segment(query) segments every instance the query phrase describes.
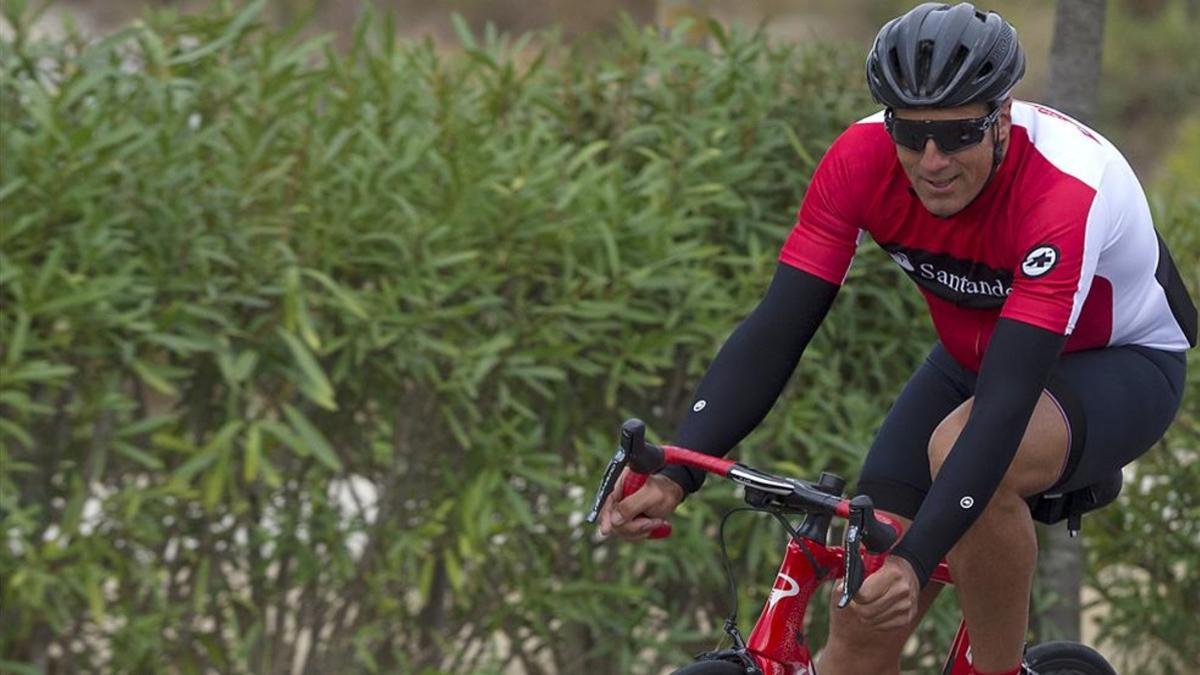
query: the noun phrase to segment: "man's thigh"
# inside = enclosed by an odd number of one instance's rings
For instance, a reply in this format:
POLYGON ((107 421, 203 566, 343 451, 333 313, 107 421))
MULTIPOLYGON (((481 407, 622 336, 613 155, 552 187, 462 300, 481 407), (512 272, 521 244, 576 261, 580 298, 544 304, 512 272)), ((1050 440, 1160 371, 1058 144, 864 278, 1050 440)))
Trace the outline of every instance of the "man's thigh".
MULTIPOLYGON (((1069 434, 1067 458, 1049 492, 1066 492, 1093 484, 1141 456, 1162 437, 1179 408, 1186 374, 1186 355, 1132 346, 1124 346, 1063 354, 1047 385, 1047 391, 1067 422, 1069 434)), ((959 365, 938 342, 904 387, 872 443, 860 475, 857 492, 871 496, 878 508, 913 519, 931 484, 929 449, 930 438, 937 427, 975 392, 976 375, 959 365)))
POLYGON ((856 493, 869 495, 877 508, 911 519, 915 516, 931 485, 929 445, 932 434, 942 421, 970 397, 973 386, 973 376, 955 362, 939 342, 912 375, 895 401, 874 439, 863 465, 856 493))
POLYGON ((1174 353, 1134 346, 1124 346, 1063 354, 1046 389, 1061 406, 1068 421, 1071 435, 1070 452, 1065 466, 1051 492, 1067 492, 1094 484, 1144 454, 1164 435, 1180 406, 1186 370, 1186 356, 1182 353, 1174 353))

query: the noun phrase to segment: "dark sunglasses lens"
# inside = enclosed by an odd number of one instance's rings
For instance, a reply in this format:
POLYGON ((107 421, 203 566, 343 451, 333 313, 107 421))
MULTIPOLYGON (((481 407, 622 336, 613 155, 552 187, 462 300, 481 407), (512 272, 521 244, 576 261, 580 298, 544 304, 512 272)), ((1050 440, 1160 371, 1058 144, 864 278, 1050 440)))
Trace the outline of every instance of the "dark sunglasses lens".
POLYGON ((941 122, 932 122, 920 120, 912 120, 892 119, 892 137, 897 144, 918 152, 923 152, 927 139, 932 138, 942 153, 953 153, 981 142, 984 136, 984 129, 973 121, 968 122, 956 120, 941 122))
POLYGON ((975 145, 983 140, 984 130, 976 125, 957 123, 948 123, 944 128, 934 130, 933 137, 935 142, 941 151, 945 153, 951 153, 975 145))
POLYGON ((923 150, 926 139, 926 131, 922 124, 913 122, 906 120, 895 119, 892 123, 892 135, 894 142, 909 149, 919 152, 923 150))

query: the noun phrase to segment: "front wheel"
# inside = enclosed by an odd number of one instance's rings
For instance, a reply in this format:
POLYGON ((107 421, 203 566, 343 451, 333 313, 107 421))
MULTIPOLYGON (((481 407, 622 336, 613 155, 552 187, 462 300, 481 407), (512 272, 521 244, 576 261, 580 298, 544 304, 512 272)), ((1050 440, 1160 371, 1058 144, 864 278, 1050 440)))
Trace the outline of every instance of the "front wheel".
POLYGON ((745 675, 745 668, 741 665, 725 661, 702 661, 691 664, 673 672, 672 675, 745 675))
POLYGON ((1025 657, 1026 663, 1037 675, 1116 675, 1116 671, 1100 654, 1090 647, 1077 643, 1065 641, 1056 641, 1036 645, 1028 650, 1025 657))

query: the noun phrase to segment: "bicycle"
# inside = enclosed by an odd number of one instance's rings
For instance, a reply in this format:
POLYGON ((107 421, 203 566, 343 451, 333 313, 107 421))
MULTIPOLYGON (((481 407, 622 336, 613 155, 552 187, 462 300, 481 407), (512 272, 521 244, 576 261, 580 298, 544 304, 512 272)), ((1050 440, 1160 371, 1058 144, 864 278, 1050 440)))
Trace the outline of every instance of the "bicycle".
MULTIPOLYGON (((751 509, 772 514, 789 531, 789 543, 769 595, 747 641, 736 627, 736 604, 723 629, 732 640, 732 648, 698 654, 694 663, 676 671, 673 675, 817 675, 802 629, 810 600, 824 582, 844 579, 837 606, 846 607, 868 575, 879 569, 902 530, 901 524, 886 514, 876 512, 869 496, 843 497, 844 479, 824 472, 816 483, 772 474, 741 463, 669 445, 658 446, 645 440, 645 423, 633 418, 622 425, 619 446, 608 465, 586 520, 596 524, 601 509, 627 465, 631 472, 624 482, 623 497, 638 491, 648 476, 669 464, 689 466, 726 478, 744 487, 745 500, 751 509), (825 545, 833 516, 847 520, 843 546, 825 545), (787 515, 805 516, 799 528, 791 525, 787 515)), ((1116 675, 1115 670, 1097 651, 1078 643, 1056 640, 1027 648, 1023 665, 1030 675, 1116 675)), ((1067 520, 1073 537, 1079 531, 1081 515, 1113 501, 1120 489, 1120 472, 1114 478, 1067 495, 1050 495, 1030 504, 1035 518, 1044 522, 1067 520)), ((971 675, 971 649, 965 621, 961 621, 940 673, 944 675, 971 675)), ((954 583, 944 560, 931 577, 931 583, 954 583)), ((670 525, 655 529, 650 538, 670 536, 670 525)), ((727 559, 726 568, 731 589, 736 587, 727 559)))

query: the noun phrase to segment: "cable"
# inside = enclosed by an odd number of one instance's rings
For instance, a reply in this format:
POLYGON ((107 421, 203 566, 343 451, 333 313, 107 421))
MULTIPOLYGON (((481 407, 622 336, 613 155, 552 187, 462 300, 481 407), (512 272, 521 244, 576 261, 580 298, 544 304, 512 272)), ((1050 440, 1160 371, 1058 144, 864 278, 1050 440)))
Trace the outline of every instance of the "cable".
POLYGON ((777 520, 788 534, 791 540, 797 542, 802 552, 816 575, 823 576, 823 570, 805 540, 791 524, 781 511, 772 508, 750 507, 739 507, 729 511, 723 516, 719 528, 719 537, 722 562, 727 578, 729 589, 732 610, 726 622, 727 632, 729 627, 736 623, 738 612, 738 601, 736 581, 728 553, 724 532, 726 523, 732 514, 740 512, 747 512, 768 513, 777 520))
POLYGON ((738 601, 736 585, 736 581, 727 551, 724 531, 726 523, 731 515, 740 512, 763 512, 764 509, 753 507, 740 507, 728 511, 722 518, 719 529, 719 538, 722 561, 727 577, 731 600, 732 611, 726 622, 726 627, 736 623, 738 611, 738 601))
POLYGON ((789 533, 791 540, 796 542, 808 561, 814 574, 819 578, 824 577, 824 570, 819 565, 807 542, 790 523, 782 513, 778 511, 772 510, 769 511, 784 528, 789 533))

